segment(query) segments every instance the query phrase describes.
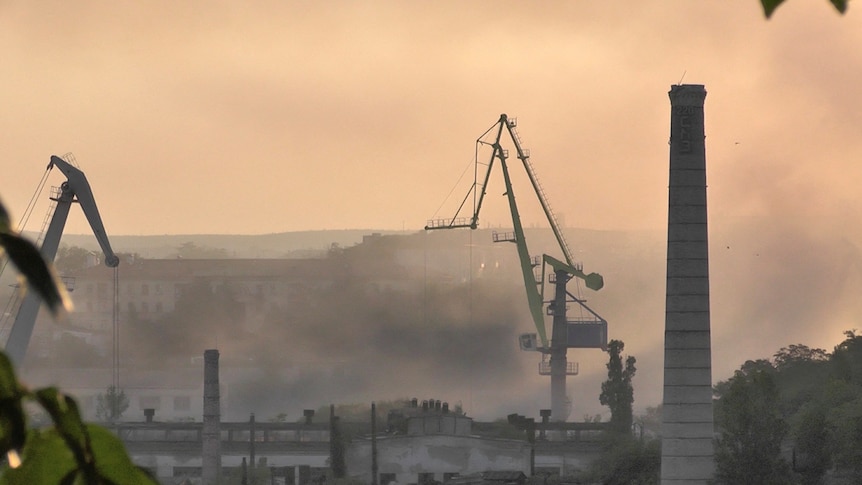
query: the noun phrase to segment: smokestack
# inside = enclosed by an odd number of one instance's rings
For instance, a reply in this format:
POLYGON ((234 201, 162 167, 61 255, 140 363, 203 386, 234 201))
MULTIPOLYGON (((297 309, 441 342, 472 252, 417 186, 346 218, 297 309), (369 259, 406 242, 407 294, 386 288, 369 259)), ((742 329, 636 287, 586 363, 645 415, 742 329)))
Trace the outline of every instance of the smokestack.
POLYGON ((378 461, 376 421, 376 406, 375 402, 371 402, 371 429, 372 433, 371 438, 371 456, 372 460, 371 465, 372 485, 378 485, 378 461))
POLYGON ((545 441, 546 437, 546 429, 549 422, 550 417, 552 413, 551 409, 540 409, 540 412, 542 427, 540 431, 540 439, 545 441))
POLYGON ((665 343, 662 436, 661 483, 708 484, 714 479, 713 418, 711 367, 710 319, 704 113, 705 89, 703 85, 673 85, 669 93, 672 108, 671 121, 666 297, 665 343))
POLYGON ((313 409, 305 409, 303 412, 305 419, 305 424, 309 424, 308 425, 312 424, 314 415, 315 415, 315 410, 313 409))
POLYGON ((204 351, 204 385, 203 408, 202 451, 202 484, 207 485, 215 485, 220 483, 221 462, 220 433, 220 405, 219 382, 219 351, 212 349, 204 351))

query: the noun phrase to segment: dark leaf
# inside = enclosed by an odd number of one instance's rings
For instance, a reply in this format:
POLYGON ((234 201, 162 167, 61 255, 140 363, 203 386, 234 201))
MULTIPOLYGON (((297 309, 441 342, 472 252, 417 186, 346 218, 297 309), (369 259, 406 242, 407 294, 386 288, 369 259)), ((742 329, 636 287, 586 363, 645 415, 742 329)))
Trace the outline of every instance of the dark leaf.
POLYGON ((56 315, 62 310, 68 310, 71 305, 66 289, 53 270, 45 261, 38 249, 29 241, 17 235, 6 232, 0 232, 0 244, 6 251, 8 257, 26 279, 29 287, 40 295, 52 314, 56 315))
POLYGON ((81 418, 77 405, 73 399, 60 393, 56 388, 44 388, 36 391, 35 395, 39 403, 51 417, 56 429, 72 452, 80 469, 84 470, 85 475, 89 475, 93 467, 93 457, 87 430, 81 418))
POLYGON ((30 430, 26 444, 21 454, 21 465, 16 468, 6 469, 0 476, 0 485, 31 484, 58 484, 70 474, 74 477, 77 469, 71 452, 66 446, 62 437, 53 428, 44 431, 30 430))
POLYGON ((770 18, 773 13, 778 6, 783 3, 784 0, 761 0, 762 8, 763 6, 765 17, 770 18))
POLYGON ((4 455, 10 450, 19 450, 23 447, 27 434, 26 421, 22 401, 25 391, 16 379, 11 362, 5 354, 0 351, 0 454, 4 455))
POLYGON ((157 481, 152 478, 149 474, 135 465, 129 457, 121 440, 110 431, 98 425, 88 424, 87 430, 90 437, 98 475, 104 482, 127 485, 157 485, 157 481))
POLYGON ((80 473, 78 469, 73 469, 63 477, 60 481, 59 485, 74 485, 80 473))
POLYGON ((830 0, 831 2, 838 11, 842 14, 846 12, 847 6, 847 0, 830 0))
POLYGON ((0 203, 0 232, 12 232, 10 216, 1 201, 0 203))

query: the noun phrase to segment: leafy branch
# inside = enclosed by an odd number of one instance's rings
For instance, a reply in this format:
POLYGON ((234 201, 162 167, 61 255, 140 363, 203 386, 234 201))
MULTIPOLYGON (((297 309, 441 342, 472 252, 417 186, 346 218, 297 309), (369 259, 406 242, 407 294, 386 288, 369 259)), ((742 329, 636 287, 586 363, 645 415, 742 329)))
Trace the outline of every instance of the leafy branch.
MULTIPOLYGON (((84 423, 75 400, 52 387, 31 390, 20 382, 7 355, 0 351, 0 457, 5 457, 7 466, 0 470, 0 485, 28 483, 50 484, 121 485, 157 485, 156 481, 149 473, 133 464, 121 440, 108 430, 99 426, 84 423), (51 417, 52 426, 38 429, 29 427, 25 407, 28 402, 37 404, 51 417)), ((27 288, 37 292, 54 317, 71 308, 70 299, 51 264, 45 261, 36 247, 13 229, 8 213, 0 202, 0 256, 5 254, 19 271, 27 288)))
MULTIPOLYGON (((767 18, 770 18, 774 11, 786 0, 759 0, 764 10, 764 13, 767 18)), ((830 2, 835 8, 839 13, 844 14, 847 8, 848 0, 829 0, 830 2)))

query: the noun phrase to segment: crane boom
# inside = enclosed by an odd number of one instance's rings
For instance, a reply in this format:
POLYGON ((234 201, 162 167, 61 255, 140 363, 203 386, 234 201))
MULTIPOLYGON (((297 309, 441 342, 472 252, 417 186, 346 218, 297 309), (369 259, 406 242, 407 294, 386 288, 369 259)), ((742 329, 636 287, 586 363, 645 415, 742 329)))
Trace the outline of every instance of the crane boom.
POLYGON ((506 152, 501 147, 498 140, 494 147, 494 153, 500 161, 504 177, 507 197, 513 221, 514 241, 517 247, 519 259, 527 295, 529 309, 543 347, 548 347, 548 343, 542 310, 543 304, 543 298, 534 274, 532 261, 527 248, 526 241, 516 202, 506 161, 506 152))
MULTIPOLYGON (((543 291, 540 286, 544 281, 537 281, 533 269, 537 263, 529 255, 507 164, 508 151, 502 148, 501 141, 505 132, 509 134, 516 149, 516 155, 523 165, 565 259, 565 263, 545 254, 543 261, 557 270, 564 270, 570 275, 584 280, 587 287, 596 291, 603 287, 603 277, 597 273, 585 274, 581 264, 573 262, 572 254, 529 160, 529 151, 522 148, 516 129, 516 121, 501 113, 499 120, 477 140, 477 144, 490 145, 493 150, 481 185, 475 180, 471 190, 474 196, 474 210, 469 222, 464 218, 440 219, 429 221, 424 229, 478 228, 479 215, 495 160, 499 160, 503 174, 507 198, 512 218, 514 232, 512 237, 498 239, 495 235, 495 241, 504 240, 516 243, 531 316, 544 349, 549 349, 542 308, 543 304, 543 291), (482 140, 491 132, 495 132, 494 141, 490 143, 482 140)), ((458 209, 459 214, 469 196, 469 192, 458 209)))
MULTIPOLYGON (((40 251, 45 261, 54 261, 59 244, 72 203, 78 201, 105 256, 104 262, 107 267, 116 267, 119 263, 119 259, 112 250, 88 181, 83 172, 60 157, 52 156, 48 168, 57 167, 68 179, 61 185, 59 195, 55 198, 56 206, 41 246, 40 251)), ((20 365, 25 356, 42 301, 35 292, 30 291, 26 294, 15 319, 4 349, 14 364, 20 365)))

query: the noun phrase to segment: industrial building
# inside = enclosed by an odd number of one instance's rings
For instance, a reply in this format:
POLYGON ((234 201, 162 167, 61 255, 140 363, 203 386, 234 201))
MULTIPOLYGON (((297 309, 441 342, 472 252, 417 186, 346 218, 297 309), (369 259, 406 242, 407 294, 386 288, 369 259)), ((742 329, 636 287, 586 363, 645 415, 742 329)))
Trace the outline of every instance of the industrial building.
MULTIPOLYGON (((343 423, 355 436, 345 446, 347 476, 372 484, 372 450, 376 448, 377 483, 381 485, 443 483, 494 472, 530 476, 531 467, 537 475, 566 475, 584 469, 600 455, 601 447, 598 438, 601 426, 591 423, 569 423, 570 430, 561 430, 561 423, 547 423, 548 431, 543 432, 541 423, 537 424, 537 438, 533 444, 525 437, 499 437, 500 423, 475 423, 467 416, 433 407, 423 409, 420 403, 404 420, 401 429, 394 429, 392 422, 383 424, 374 436, 368 423, 343 423)), ((321 477, 330 476, 331 431, 328 423, 311 420, 296 423, 256 422, 251 419, 244 422, 219 423, 221 477, 237 477, 246 462, 246 473, 265 473, 274 483, 302 485, 319 482, 321 477), (253 472, 250 463, 257 464, 253 472)), ((114 427, 135 462, 153 472, 162 483, 179 483, 186 478, 192 483, 205 483, 202 446, 205 423, 199 422, 153 422, 122 423, 114 427)))

